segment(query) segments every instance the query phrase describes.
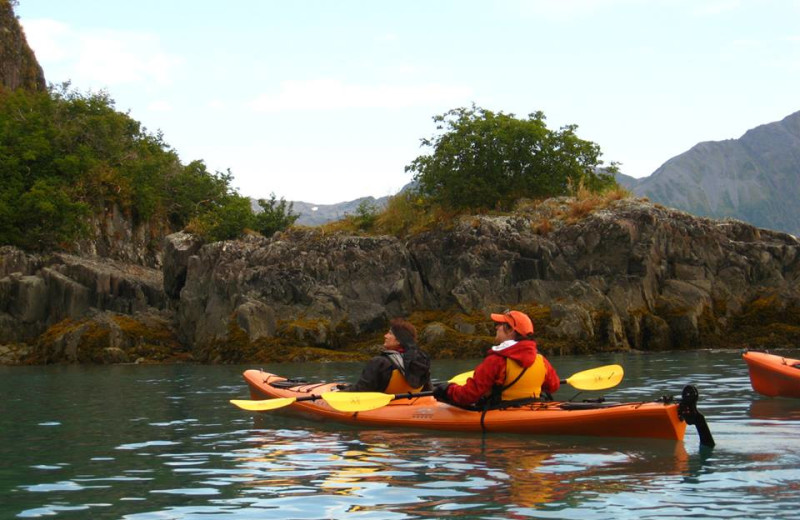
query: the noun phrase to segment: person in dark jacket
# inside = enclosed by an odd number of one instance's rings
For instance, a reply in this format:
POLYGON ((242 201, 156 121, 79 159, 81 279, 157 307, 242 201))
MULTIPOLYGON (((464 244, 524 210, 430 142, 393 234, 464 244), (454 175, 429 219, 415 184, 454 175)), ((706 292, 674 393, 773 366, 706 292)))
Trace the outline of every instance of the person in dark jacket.
POLYGON ((416 345, 417 335, 415 327, 404 319, 391 319, 389 331, 384 336, 384 351, 367 362, 358 381, 354 384, 343 386, 342 391, 359 392, 382 392, 396 394, 428 390, 432 388, 430 380, 430 357, 416 345))
POLYGON ((550 393, 555 392, 560 386, 559 376, 546 358, 538 353, 536 343, 533 339, 533 322, 527 315, 519 311, 512 310, 503 314, 490 314, 495 325, 497 345, 491 347, 487 355, 464 385, 445 383, 435 386, 434 396, 438 400, 465 406, 476 405, 480 407, 487 408, 509 403, 537 399, 545 392, 550 393))

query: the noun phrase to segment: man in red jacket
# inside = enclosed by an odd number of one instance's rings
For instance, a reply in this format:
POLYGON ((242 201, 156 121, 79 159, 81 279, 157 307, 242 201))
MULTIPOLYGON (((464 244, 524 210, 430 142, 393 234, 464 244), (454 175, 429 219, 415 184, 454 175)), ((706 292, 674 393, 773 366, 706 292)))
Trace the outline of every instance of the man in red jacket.
POLYGON ((491 348, 483 361, 475 368, 473 376, 463 385, 444 383, 436 386, 434 393, 436 399, 464 406, 477 404, 482 407, 493 407, 506 403, 521 402, 539 397, 544 392, 551 393, 557 391, 560 385, 560 380, 554 368, 537 350, 536 343, 533 339, 533 323, 527 315, 519 311, 510 311, 503 314, 490 314, 495 323, 497 344, 491 348))

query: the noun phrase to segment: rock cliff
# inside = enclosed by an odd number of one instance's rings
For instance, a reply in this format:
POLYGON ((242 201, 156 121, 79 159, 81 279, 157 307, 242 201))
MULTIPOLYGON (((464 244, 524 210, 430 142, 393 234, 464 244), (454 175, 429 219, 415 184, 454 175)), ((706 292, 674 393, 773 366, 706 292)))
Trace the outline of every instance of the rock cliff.
POLYGON ((0 86, 14 90, 20 88, 28 90, 43 90, 47 87, 43 71, 27 43, 24 33, 14 12, 10 0, 0 0, 0 86))
POLYGON ((512 215, 464 217, 404 241, 394 237, 327 234, 317 229, 297 228, 268 239, 255 235, 243 240, 204 244, 181 232, 166 237, 163 271, 118 262, 63 255, 33 257, 8 248, 0 251, 0 331, 5 343, 26 346, 4 356, 38 362, 69 361, 115 362, 142 359, 191 359, 208 362, 247 362, 277 359, 335 359, 354 351, 363 356, 379 341, 390 316, 409 316, 421 330, 421 343, 437 358, 479 356, 493 338, 487 313, 512 307, 525 310, 534 318, 536 334, 545 353, 563 353, 608 350, 762 346, 793 344, 800 339, 800 242, 791 235, 760 229, 738 221, 699 218, 641 200, 621 200, 592 208, 581 208, 579 200, 553 199, 512 215))

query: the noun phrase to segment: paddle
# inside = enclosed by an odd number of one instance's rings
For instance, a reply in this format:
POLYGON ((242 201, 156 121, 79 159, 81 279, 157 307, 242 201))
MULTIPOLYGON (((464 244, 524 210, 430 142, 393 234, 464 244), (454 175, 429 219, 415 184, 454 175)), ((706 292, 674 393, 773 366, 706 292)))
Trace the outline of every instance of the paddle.
MULTIPOLYGON (((313 395, 297 397, 277 398, 262 400, 229 400, 232 404, 244 410, 251 411, 267 411, 284 407, 298 401, 313 401, 321 398, 338 411, 349 412, 366 411, 384 406, 394 399, 420 397, 433 395, 432 391, 397 395, 374 392, 326 392, 319 395, 313 395)), ((452 378, 449 382, 457 382, 452 378)))
POLYGON ((230 403, 244 410, 253 411, 267 411, 287 406, 296 401, 301 401, 314 400, 321 397, 313 394, 312 396, 305 396, 297 398, 275 398, 263 400, 230 400, 230 403))
MULTIPOLYGON (((276 398, 261 400, 229 400, 232 404, 244 410, 253 411, 268 411, 284 407, 296 402, 317 400, 321 398, 337 411, 346 412, 354 412, 370 410, 384 406, 396 396, 377 392, 325 392, 318 395, 313 395, 296 397, 276 398)), ((415 394, 403 394, 396 397, 419 397, 432 395, 432 392, 422 392, 415 394)))
MULTIPOLYGON (((382 407, 395 399, 423 397, 433 395, 433 391, 415 393, 393 394, 374 392, 325 392, 319 395, 259 400, 230 400, 231 403, 242 409, 250 411, 266 411, 284 407, 298 401, 305 401, 323 399, 333 408, 342 412, 353 412, 366 411, 382 407)), ((561 384, 569 384, 577 389, 584 390, 600 390, 615 387, 623 378, 623 368, 618 365, 609 365, 579 372, 562 381, 561 384)), ((465 381, 473 372, 467 372, 453 378, 448 382, 457 383, 461 377, 465 381)))
POLYGON ((332 408, 341 412, 357 412, 363 409, 361 401, 371 402, 378 396, 387 395, 376 392, 324 392, 318 395, 306 395, 298 397, 277 397, 273 399, 266 399, 258 401, 252 401, 245 399, 231 399, 231 404, 235 405, 244 410, 248 410, 252 412, 264 412, 278 408, 282 408, 298 401, 314 401, 321 399, 328 403, 332 408))
MULTIPOLYGON (((614 387, 620 383, 624 374, 623 368, 619 365, 607 365, 604 366, 579 372, 566 379, 560 381, 561 384, 568 384, 579 390, 602 390, 614 387)), ((461 385, 465 384, 468 378, 473 377, 473 371, 459 374, 450 379, 449 382, 461 385)))

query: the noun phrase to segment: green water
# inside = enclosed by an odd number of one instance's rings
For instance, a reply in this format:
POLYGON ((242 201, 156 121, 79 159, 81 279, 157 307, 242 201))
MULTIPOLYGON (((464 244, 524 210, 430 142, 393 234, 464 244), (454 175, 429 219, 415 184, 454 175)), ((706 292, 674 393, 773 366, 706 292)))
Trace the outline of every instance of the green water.
MULTIPOLYGON (((684 384, 693 383, 700 389, 700 411, 704 413, 718 446, 701 449, 695 429, 690 425, 684 442, 582 438, 535 438, 507 435, 476 435, 378 429, 363 430, 328 422, 311 422, 277 411, 253 416, 228 404, 230 398, 249 398, 240 373, 247 368, 261 368, 288 376, 304 376, 310 380, 356 380, 360 364, 225 366, 0 367, 0 518, 113 519, 252 519, 566 518, 799 518, 800 500, 800 400, 761 398, 752 393, 744 363, 736 351, 695 352, 551 358, 562 378, 578 371, 610 363, 622 363, 626 377, 618 387, 603 393, 612 400, 649 400, 665 395, 679 395, 684 384)), ((441 379, 472 368, 475 362, 436 362, 434 377, 441 379)), ((577 392, 564 386, 555 397, 568 400, 577 392)))

